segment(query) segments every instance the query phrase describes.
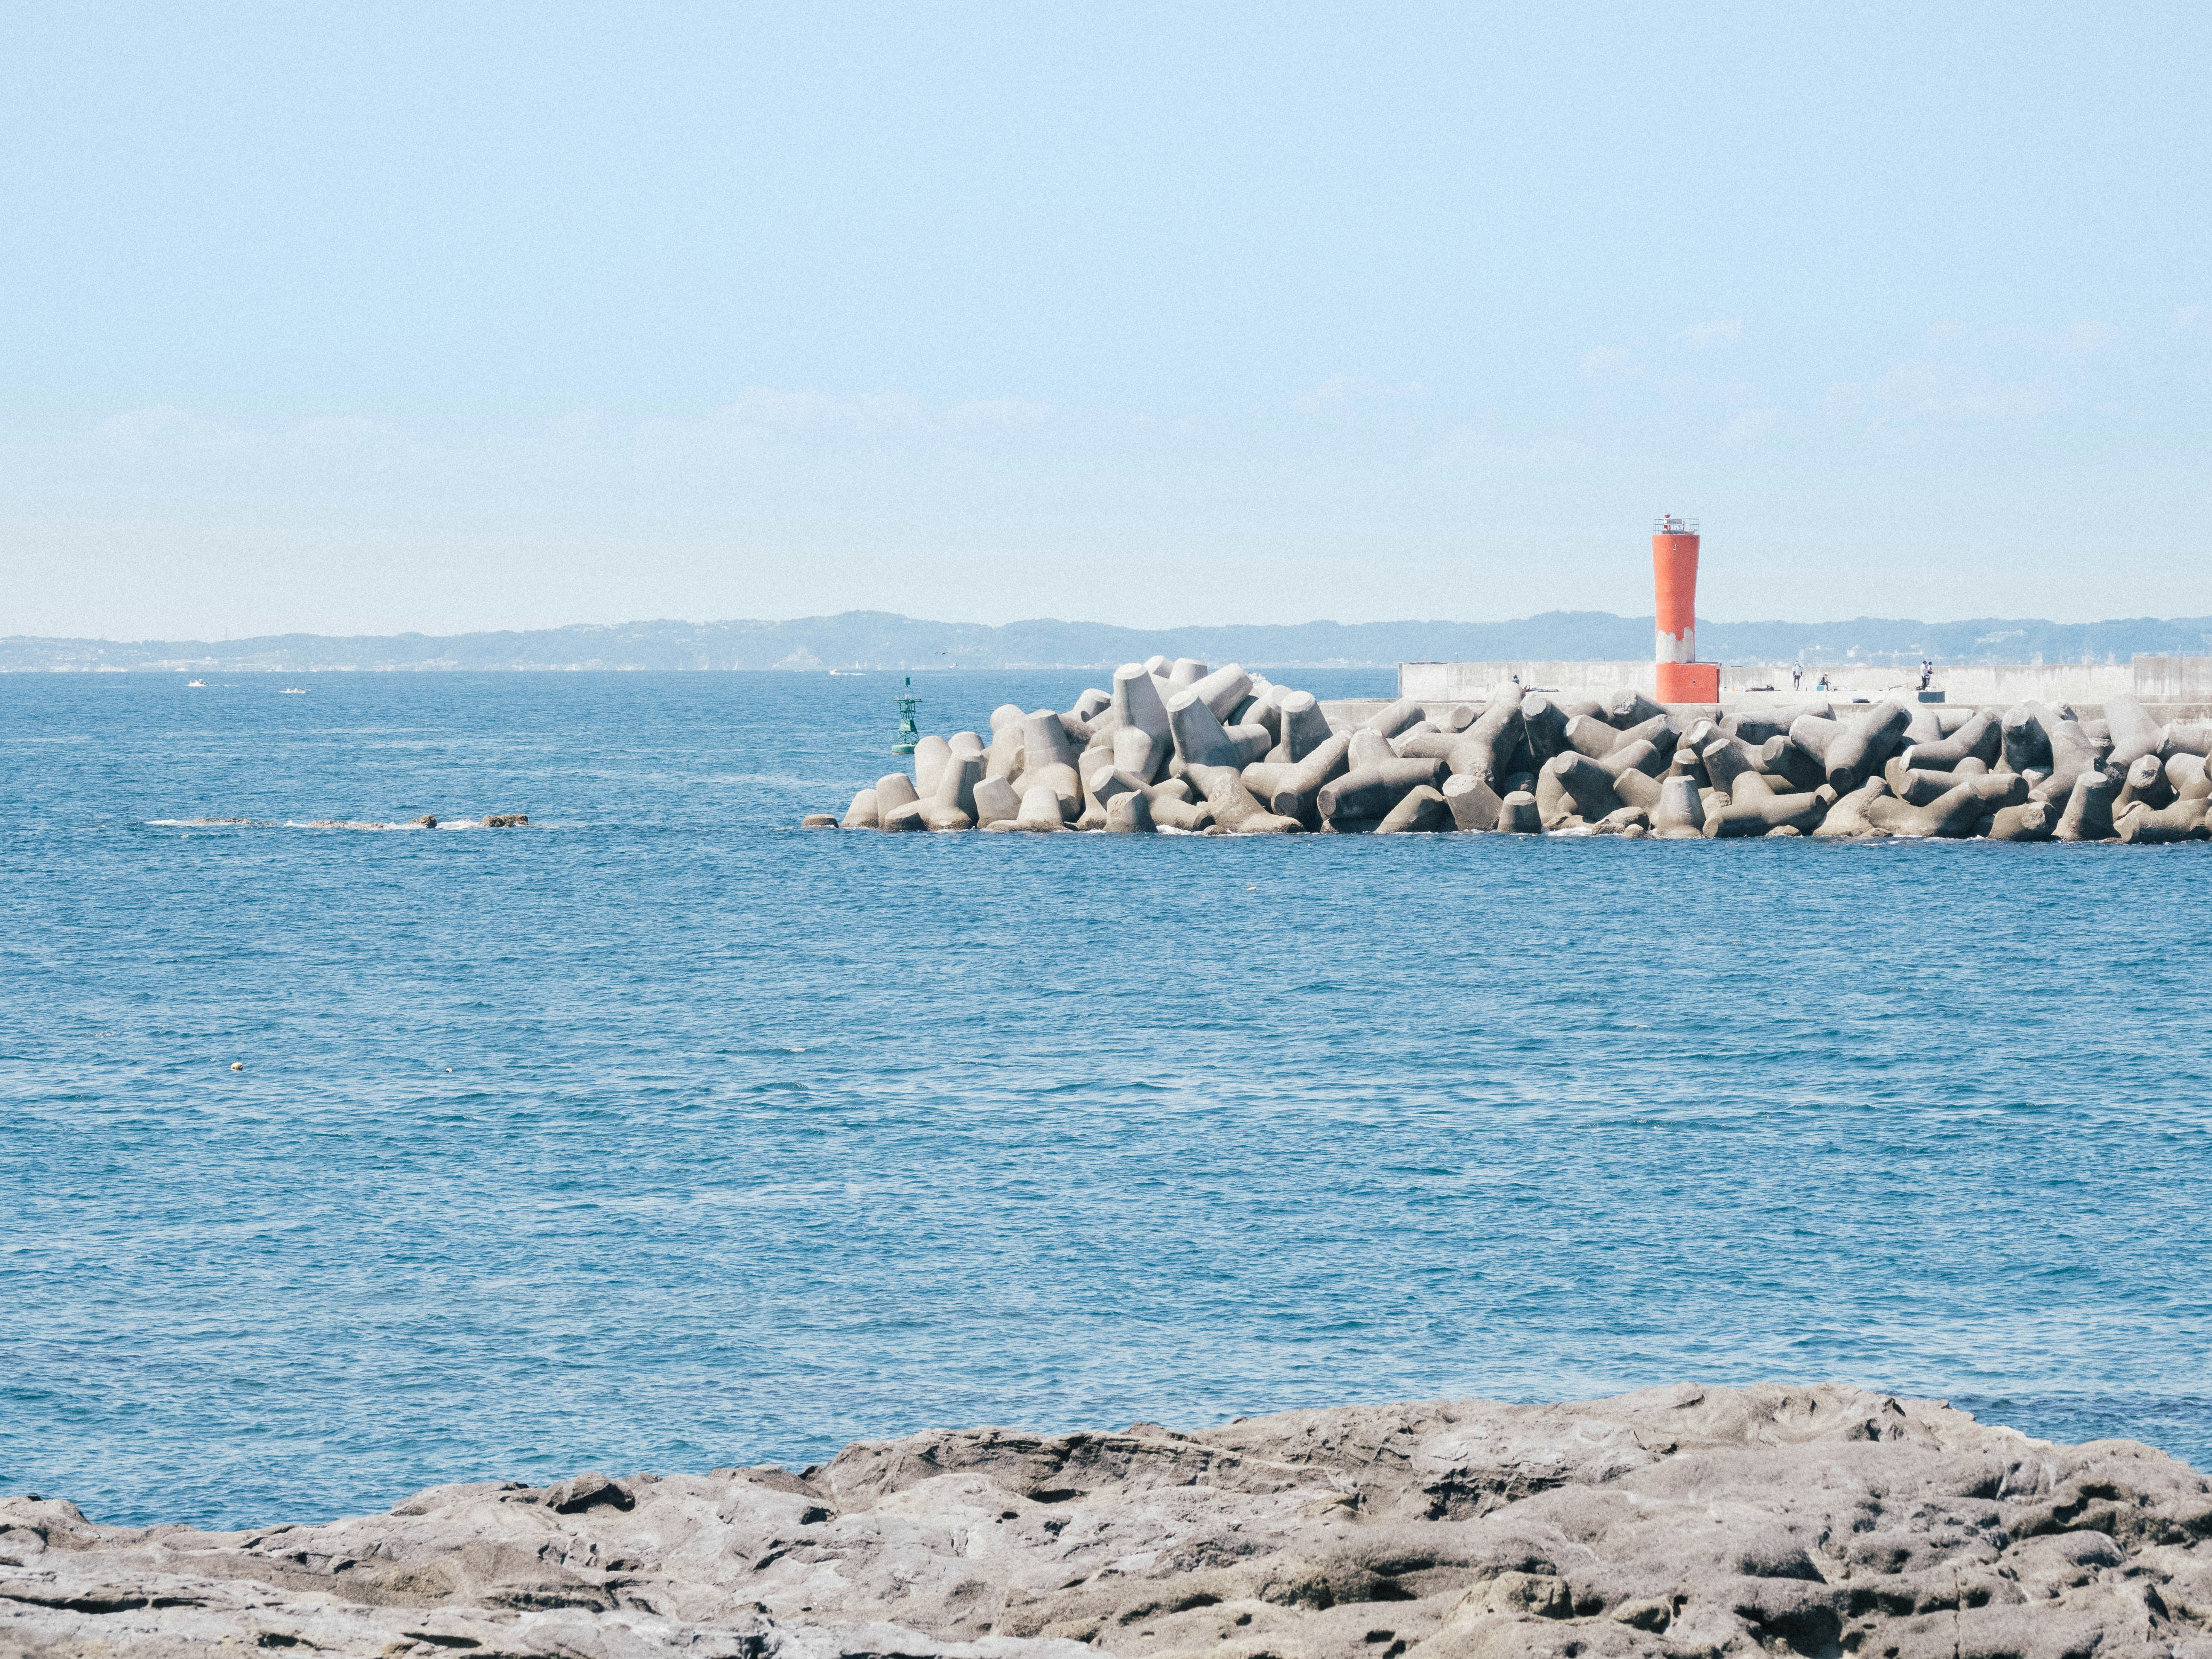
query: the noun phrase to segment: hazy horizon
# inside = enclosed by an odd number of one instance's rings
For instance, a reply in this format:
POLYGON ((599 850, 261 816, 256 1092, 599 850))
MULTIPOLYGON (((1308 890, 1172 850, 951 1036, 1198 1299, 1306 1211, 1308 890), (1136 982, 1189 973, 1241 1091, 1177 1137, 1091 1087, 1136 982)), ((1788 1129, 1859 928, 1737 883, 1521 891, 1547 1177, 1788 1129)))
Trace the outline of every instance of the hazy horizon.
POLYGON ((0 634, 157 638, 522 629, 639 617, 811 617, 858 608, 1158 627, 1200 615, 1254 623, 1650 610, 1649 520, 1670 510, 1705 523, 1703 608, 1719 617, 2099 617, 2211 613, 2212 233, 2191 207, 2212 151, 2195 86, 2212 15, 2174 5, 2093 15, 2056 7, 1481 13, 1424 5, 1044 14, 1016 6, 386 8, 356 13, 125 6, 23 9, 1 78, 13 255, 0 270, 0 634))
MULTIPOLYGON (((410 629, 340 632, 312 629, 223 632, 214 635, 15 633, 0 637, 30 640, 92 640, 121 644, 192 643, 298 636, 335 641, 416 636, 434 639, 660 627, 789 626, 861 617, 882 617, 927 626, 1003 629, 1031 626, 1092 628, 1152 633, 1252 629, 1294 629, 1327 627, 1509 627, 1559 617, 1588 617, 1646 625, 1655 620, 1649 612, 1640 617, 1614 611, 1554 610, 1502 617, 1382 617, 1355 624, 1333 617, 1307 617, 1279 623, 1255 623, 1228 618, 1167 622, 1139 628, 1094 617, 1036 616, 1012 617, 1002 623, 854 606, 842 611, 773 617, 706 616, 636 616, 608 620, 574 619, 527 627, 507 626, 443 629, 410 629)), ((1863 622, 1947 627, 1987 623, 2052 623, 2063 619, 2025 615, 1953 617, 1893 616, 1875 613, 1796 619, 1777 617, 1728 617, 1708 615, 1701 605, 1697 619, 1699 628, 1822 627, 1863 622)), ((2170 617, 2117 615, 2084 618, 2072 626, 2199 620, 2178 614, 2170 617)))

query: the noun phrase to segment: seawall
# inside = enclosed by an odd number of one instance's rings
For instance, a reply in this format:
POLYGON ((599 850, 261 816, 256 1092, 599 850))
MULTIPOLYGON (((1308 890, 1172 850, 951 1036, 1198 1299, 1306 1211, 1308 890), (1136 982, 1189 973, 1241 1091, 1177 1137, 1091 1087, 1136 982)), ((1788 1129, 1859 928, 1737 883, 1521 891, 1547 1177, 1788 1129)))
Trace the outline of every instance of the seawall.
MULTIPOLYGON (((2116 696, 2132 696, 2147 704, 2172 705, 2182 718, 2197 718, 2212 710, 2212 657, 2138 656, 2127 664, 1937 665, 1933 683, 1949 703, 2007 708, 2035 702, 2101 705, 2116 696)), ((1655 664, 1649 660, 1551 660, 1402 663, 1399 669, 1399 695, 1421 702, 1485 699, 1494 686, 1518 681, 1523 687, 1607 699, 1613 693, 1632 690, 1650 697, 1656 690, 1655 664)), ((1825 676, 1832 698, 1878 700, 1886 694, 1917 690, 1917 666, 1869 665, 1805 670, 1803 687, 1792 691, 1790 664, 1730 663, 1722 665, 1723 702, 1730 705, 1764 695, 1751 687, 1773 688, 1775 694, 1802 702, 1825 676)))

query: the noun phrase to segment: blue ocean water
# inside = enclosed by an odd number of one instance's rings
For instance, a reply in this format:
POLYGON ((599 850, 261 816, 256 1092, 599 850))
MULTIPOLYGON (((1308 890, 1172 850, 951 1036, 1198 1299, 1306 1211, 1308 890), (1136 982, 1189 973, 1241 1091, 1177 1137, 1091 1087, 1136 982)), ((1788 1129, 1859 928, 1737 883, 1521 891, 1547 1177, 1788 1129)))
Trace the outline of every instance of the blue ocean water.
MULTIPOLYGON (((246 1524, 364 1510, 436 1481, 820 1459, 848 1440, 945 1425, 1192 1425, 1292 1406, 1455 1394, 1557 1398, 1670 1381, 1838 1378, 1942 1396, 2044 1436, 2135 1436, 2212 1468, 2212 1070, 2205 1040, 2212 849, 1420 838, 848 836, 791 827, 888 768, 894 676, 709 674, 467 676, 0 677, 0 1489, 72 1497, 98 1519, 246 1524), (283 826, 527 810, 531 830, 386 833, 283 826)), ((924 729, 982 728, 998 702, 1064 706, 1091 675, 927 676, 924 729)), ((1287 676, 1325 695, 1384 693, 1385 674, 1287 676)))

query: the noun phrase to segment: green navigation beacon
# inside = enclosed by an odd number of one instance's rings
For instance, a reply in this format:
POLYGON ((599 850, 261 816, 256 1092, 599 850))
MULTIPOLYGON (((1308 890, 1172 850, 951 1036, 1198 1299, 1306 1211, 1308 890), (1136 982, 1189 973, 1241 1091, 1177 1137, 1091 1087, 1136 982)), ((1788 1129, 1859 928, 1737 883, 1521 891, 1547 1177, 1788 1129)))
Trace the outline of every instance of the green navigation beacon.
POLYGON ((893 752, 902 756, 915 753, 919 734, 915 717, 920 701, 911 694, 911 678, 908 676, 903 682, 906 690, 896 699, 900 722, 893 752))

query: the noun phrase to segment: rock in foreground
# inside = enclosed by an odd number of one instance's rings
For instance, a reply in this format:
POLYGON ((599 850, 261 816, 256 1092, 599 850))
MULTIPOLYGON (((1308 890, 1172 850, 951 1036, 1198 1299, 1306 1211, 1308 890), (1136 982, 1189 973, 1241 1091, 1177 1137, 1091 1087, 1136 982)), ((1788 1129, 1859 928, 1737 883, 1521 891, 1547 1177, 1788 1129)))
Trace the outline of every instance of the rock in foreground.
POLYGON ((1585 1403, 1534 1407, 1463 1401, 1294 1412, 1189 1434, 1142 1424, 1122 1434, 1034 1435, 987 1428, 857 1444, 803 1475, 773 1468, 612 1481, 589 1474, 545 1489, 491 1483, 433 1489, 379 1516, 231 1534, 99 1528, 61 1501, 0 1503, 0 1650, 46 1654, 276 1650, 352 1654, 663 1654, 826 1659, 845 1655, 1077 1659, 1085 1650, 1228 1659, 1571 1655, 2212 1656, 2212 1486, 2182 1463, 2132 1442, 2053 1446, 1948 1408, 1833 1386, 1682 1387, 1585 1403))

